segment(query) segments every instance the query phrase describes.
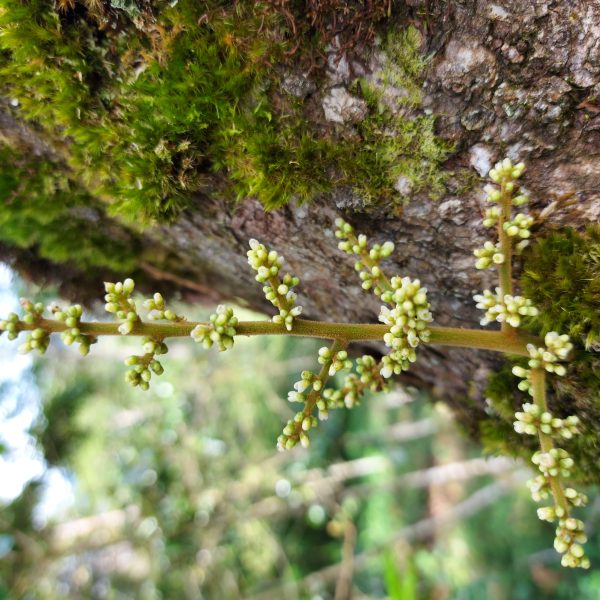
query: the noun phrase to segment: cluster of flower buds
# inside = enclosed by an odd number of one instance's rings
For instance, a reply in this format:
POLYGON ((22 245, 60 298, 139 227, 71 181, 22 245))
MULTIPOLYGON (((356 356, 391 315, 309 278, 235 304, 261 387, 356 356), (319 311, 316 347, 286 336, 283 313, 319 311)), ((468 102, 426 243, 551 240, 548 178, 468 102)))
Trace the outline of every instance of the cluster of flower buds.
MULTIPOLYGON (((587 496, 568 486, 562 494, 563 500, 555 499, 555 505, 538 508, 537 514, 539 519, 550 522, 559 521, 554 542, 555 550, 563 555, 560 563, 566 567, 588 569, 591 561, 586 557, 582 546, 587 540, 584 531, 583 523, 569 515, 569 509, 573 507, 581 507, 586 505, 588 501, 587 496)), ((574 462, 566 451, 560 448, 553 448, 547 452, 536 452, 532 458, 532 462, 538 466, 541 475, 528 482, 534 501, 540 501, 549 497, 552 489, 550 481, 554 479, 560 484, 560 478, 569 478, 574 462)), ((565 436, 561 427, 552 427, 552 417, 545 417, 548 413, 539 411, 535 417, 540 430, 545 425, 550 425, 550 434, 565 436)), ((577 432, 576 427, 578 420, 571 429, 569 435, 577 432)), ((527 428, 533 423, 526 423, 527 428)))
POLYGON ((568 335, 564 334, 560 335, 556 332, 549 332, 544 338, 545 348, 538 348, 531 344, 526 345, 530 356, 528 363, 531 368, 543 368, 547 371, 563 377, 566 373, 566 369, 559 361, 566 360, 573 348, 568 335))
POLYGON ((503 225, 504 230, 508 236, 513 237, 517 236, 523 239, 528 239, 531 235, 530 229, 534 222, 533 217, 522 213, 518 213, 513 220, 505 222, 503 225))
POLYGON ((10 341, 15 340, 18 336, 20 329, 19 323, 20 323, 19 317, 15 312, 10 312, 6 318, 0 322, 0 332, 7 331, 7 336, 10 341))
POLYGON ((557 448, 553 448, 547 452, 537 451, 532 457, 532 462, 537 465, 541 473, 546 477, 559 477, 568 478, 571 474, 571 470, 574 465, 574 461, 565 449, 557 448))
POLYGON ((267 247, 252 238, 249 243, 250 249, 247 253, 249 266, 258 273, 254 278, 260 283, 268 283, 263 288, 264 296, 279 310, 279 314, 272 317, 273 322, 285 325, 288 331, 292 330, 294 319, 302 313, 302 306, 295 306, 297 295, 293 290, 299 283, 299 279, 288 273, 281 277, 279 273, 285 259, 274 250, 268 251, 267 247))
MULTIPOLYGON (((39 322, 42 318, 44 307, 42 303, 32 303, 29 299, 21 298, 20 303, 25 313, 21 321, 16 313, 11 312, 5 320, 0 321, 0 332, 6 331, 8 339, 12 341, 16 339, 23 326, 30 326, 39 322)), ((25 341, 19 348, 19 352, 24 354, 35 350, 42 354, 46 352, 50 340, 49 333, 40 326, 29 333, 26 337, 25 341)))
POLYGON ((335 235, 340 241, 338 245, 341 250, 349 254, 357 255, 359 259, 354 268, 359 271, 363 289, 371 290, 385 302, 392 305, 392 309, 382 306, 379 320, 390 327, 390 331, 385 334, 384 341, 391 350, 382 360, 379 375, 389 379, 393 374, 399 374, 409 368, 410 363, 416 360, 415 349, 421 341, 428 342, 430 333, 426 326, 432 319, 427 298, 427 289, 421 287, 419 280, 412 281, 409 277, 395 277, 388 281, 380 267, 381 260, 390 256, 394 249, 394 244, 390 242, 368 248, 367 236, 362 235, 356 236, 352 226, 339 217, 335 222, 337 229, 335 235))
MULTIPOLYGON (((306 408, 297 412, 293 419, 288 420, 281 435, 277 438, 277 449, 282 450, 291 449, 299 443, 304 447, 310 446, 309 430, 317 426, 318 422, 317 417, 309 413, 306 408)), ((294 390, 288 393, 288 402, 297 402, 306 404, 309 399, 316 400, 316 404, 319 409, 319 417, 322 421, 328 417, 327 406, 326 402, 321 396, 321 392, 323 388, 323 382, 318 375, 309 370, 306 370, 301 373, 301 379, 294 384, 294 390), (306 393, 311 386, 311 391, 306 393)))
POLYGON ((348 357, 347 351, 341 350, 332 355, 330 348, 325 346, 320 348, 318 352, 318 360, 319 364, 329 364, 329 370, 328 372, 329 376, 333 376, 338 372, 344 370, 350 370, 352 367, 352 362, 348 357))
POLYGON ((372 391, 384 391, 388 388, 386 383, 382 378, 380 372, 381 368, 373 356, 369 355, 364 355, 356 359, 356 369, 361 383, 372 391))
POLYGON ((301 374, 301 379, 293 384, 294 390, 288 394, 288 400, 291 402, 304 402, 306 397, 302 396, 295 397, 294 394, 301 394, 307 390, 311 385, 314 391, 320 391, 322 388, 322 381, 318 375, 309 370, 304 370, 301 374))
POLYGON ((277 441, 277 449, 282 450, 293 448, 298 442, 306 448, 310 443, 309 430, 317 426, 319 420, 328 420, 329 410, 346 406, 350 408, 358 403, 358 398, 366 386, 362 384, 355 374, 348 375, 341 390, 324 389, 328 378, 345 369, 351 369, 352 363, 344 349, 335 351, 327 347, 321 347, 318 353, 318 361, 322 366, 319 375, 307 369, 301 373, 301 378, 293 384, 294 389, 288 393, 288 402, 304 403, 304 408, 288 421, 277 441), (311 413, 316 406, 318 418, 311 413))
POLYGON ((499 162, 490 170, 489 175, 490 179, 497 184, 509 184, 520 177, 523 173, 525 169, 524 163, 519 163, 514 166, 509 158, 505 158, 503 161, 499 162))
POLYGON ((560 335, 556 332, 553 331, 546 334, 544 340, 547 350, 555 355, 558 360, 567 360, 573 348, 573 346, 568 335, 564 334, 560 335))
POLYGON ((496 206, 486 209, 485 216, 483 222, 484 227, 489 228, 495 226, 498 221, 500 217, 501 212, 499 207, 496 206))
POLYGON ((216 343, 220 351, 224 351, 233 347, 234 343, 234 338, 237 332, 235 328, 238 323, 237 317, 235 317, 233 309, 224 305, 219 305, 214 313, 209 316, 210 323, 196 325, 190 334, 196 343, 202 343, 205 348, 209 348, 216 343))
POLYGON ((91 345, 97 342, 97 338, 81 333, 80 328, 80 321, 83 311, 81 305, 77 304, 63 309, 52 309, 55 319, 65 323, 67 329, 61 333, 61 338, 66 345, 70 345, 74 343, 80 344, 78 350, 82 356, 86 356, 89 352, 91 345))
MULTIPOLYGON (((513 195, 517 188, 515 181, 521 176, 525 168, 523 162, 514 166, 508 158, 496 164, 489 174, 491 181, 497 185, 489 184, 484 187, 489 202, 494 203, 500 202, 505 194, 509 195, 512 206, 521 206, 528 202, 527 195, 521 194, 513 195)), ((483 225, 487 228, 493 227, 500 222, 503 230, 510 237, 518 236, 522 239, 516 246, 516 252, 520 253, 527 244, 527 240, 530 236, 530 229, 533 224, 533 218, 523 213, 517 214, 513 220, 502 221, 505 218, 509 218, 505 211, 506 207, 494 206, 486 210, 483 225)), ((501 265, 505 262, 506 258, 499 245, 487 240, 482 247, 474 250, 474 254, 477 259, 475 265, 477 269, 486 269, 496 265, 501 265)))
POLYGON ((561 561, 562 566, 572 568, 582 568, 587 569, 591 566, 589 559, 586 555, 582 545, 587 541, 587 537, 584 531, 584 525, 581 520, 570 517, 564 519, 560 519, 556 531, 556 535, 554 545, 555 550, 563 555, 561 561))
POLYGON ((422 287, 418 279, 412 280, 408 277, 401 278, 395 277, 390 281, 392 289, 385 292, 382 296, 383 301, 395 303, 392 310, 382 305, 379 320, 391 328, 384 336, 384 343, 393 350, 383 360, 382 376, 388 378, 408 368, 408 364, 416 360, 415 348, 422 342, 427 342, 430 336, 430 332, 427 326, 432 320, 429 303, 427 297, 427 289, 422 287))
POLYGON ((357 374, 352 373, 346 377, 342 390, 345 408, 352 408, 360 404, 360 398, 367 388, 374 392, 379 391, 388 391, 389 389, 385 379, 381 374, 382 364, 378 363, 371 355, 364 355, 356 359, 356 368, 357 374))
POLYGON ((364 290, 373 290, 376 296, 380 296, 385 292, 384 277, 380 265, 382 260, 391 256, 394 250, 394 245, 391 241, 387 241, 382 244, 375 244, 369 249, 366 235, 361 234, 357 237, 352 226, 341 218, 337 218, 335 222, 337 229, 335 233, 336 237, 341 240, 338 244, 339 249, 348 254, 360 257, 355 263, 355 270, 359 272, 359 276, 361 280, 361 285, 364 290))
MULTIPOLYGON (((531 344, 526 345, 529 353, 528 368, 516 365, 512 370, 513 374, 520 378, 519 389, 526 391, 536 399, 536 403, 524 403, 522 412, 516 412, 514 426, 516 433, 539 436, 543 450, 534 453, 531 459, 541 473, 528 483, 532 497, 536 503, 553 495, 555 505, 538 508, 539 519, 551 522, 559 520, 554 543, 555 549, 562 555, 561 564, 566 567, 590 568, 590 560, 586 557, 582 545, 586 540, 582 522, 569 516, 569 508, 584 506, 587 502, 587 496, 570 487, 563 489, 561 480, 571 476, 574 461, 566 450, 553 446, 551 439, 571 439, 579 433, 580 419, 576 416, 557 418, 545 408, 545 402, 538 400, 534 394, 532 379, 532 370, 543 373, 542 369, 563 376, 567 370, 559 362, 568 358, 573 347, 567 335, 560 335, 555 332, 549 332, 544 339, 545 348, 538 348, 531 344)), ((479 296, 480 303, 485 304, 486 298, 479 296)), ((491 303, 489 292, 486 300, 491 303)), ((481 308, 488 307, 477 305, 481 308)))
POLYGON ((360 405, 360 400, 366 389, 373 391, 385 391, 389 388, 380 373, 382 366, 371 355, 365 355, 356 359, 356 369, 357 373, 351 373, 346 376, 343 384, 340 389, 328 388, 323 391, 323 397, 327 402, 327 407, 329 410, 344 407, 350 409, 360 405))
POLYGON ((514 428, 517 433, 532 435, 536 435, 540 432, 548 435, 559 436, 566 439, 571 439, 574 435, 578 433, 578 428, 580 421, 578 417, 573 415, 563 419, 554 417, 550 412, 542 410, 538 405, 531 403, 525 403, 523 406, 523 412, 516 412, 515 416, 517 420, 514 423, 514 428))
POLYGON ((485 316, 480 322, 484 326, 494 321, 501 322, 506 322, 511 326, 516 328, 520 326, 522 317, 527 316, 533 317, 538 315, 538 310, 529 299, 520 296, 506 295, 501 299, 501 288, 496 288, 496 294, 487 289, 480 294, 474 296, 478 308, 486 311, 485 316))
POLYGON ((149 389, 149 384, 152 374, 161 375, 164 371, 162 365, 154 356, 168 353, 168 346, 161 340, 154 339, 150 337, 146 337, 142 339, 144 355, 132 355, 126 358, 125 364, 131 367, 126 373, 125 379, 128 383, 145 391, 149 389))
POLYGON ((527 485, 530 491, 532 499, 536 502, 539 502, 546 499, 551 495, 551 491, 550 484, 547 478, 542 475, 537 475, 537 476, 527 481, 527 485))
POLYGON ((359 398, 358 379, 355 374, 352 373, 346 377, 345 381, 344 388, 340 389, 332 388, 328 388, 323 391, 322 396, 326 402, 328 410, 342 408, 344 407, 351 408, 359 404, 359 398), (348 403, 346 403, 346 397, 348 397, 348 403))
POLYGON ((308 431, 317 426, 317 418, 313 415, 306 415, 304 411, 300 411, 295 414, 294 418, 287 421, 282 433, 277 440, 277 449, 281 451, 285 450, 289 450, 295 447, 299 443, 305 448, 310 447, 310 439, 308 431))
POLYGON ((131 333, 135 324, 139 319, 135 303, 131 296, 135 287, 134 281, 129 277, 122 282, 113 283, 109 282, 105 282, 105 289, 106 293, 105 298, 106 303, 105 306, 106 311, 113 314, 119 319, 123 321, 119 327, 119 332, 123 335, 127 335, 131 333))
POLYGON ((153 294, 153 298, 147 299, 142 303, 144 308, 149 311, 148 318, 153 321, 164 320, 175 322, 184 320, 184 318, 178 315, 172 310, 167 307, 163 297, 159 292, 153 294))
POLYGON ((19 347, 18 351, 23 354, 36 350, 41 354, 45 353, 48 347, 50 340, 50 336, 48 332, 42 328, 36 328, 27 335, 24 343, 19 347))
POLYGON ((504 254, 500 250, 499 245, 486 240, 483 247, 475 249, 473 253, 478 260, 476 261, 475 266, 478 269, 486 269, 494 265, 504 264, 505 258, 504 254))
POLYGON ((531 373, 530 369, 538 368, 542 368, 551 373, 561 376, 566 375, 566 367, 558 362, 567 359, 572 350, 573 346, 569 340, 569 336, 565 334, 560 335, 556 332, 548 332, 544 338, 545 348, 539 348, 530 343, 526 346, 530 356, 528 363, 529 369, 519 366, 512 367, 512 373, 521 379, 517 387, 522 391, 528 391, 532 396, 531 379, 531 373))
POLYGON ((531 358, 529 360, 529 366, 533 369, 540 367, 542 367, 550 373, 554 373, 557 375, 563 376, 567 371, 564 365, 556 364, 559 359, 553 352, 551 352, 546 348, 537 348, 532 344, 527 344, 527 349, 531 358))

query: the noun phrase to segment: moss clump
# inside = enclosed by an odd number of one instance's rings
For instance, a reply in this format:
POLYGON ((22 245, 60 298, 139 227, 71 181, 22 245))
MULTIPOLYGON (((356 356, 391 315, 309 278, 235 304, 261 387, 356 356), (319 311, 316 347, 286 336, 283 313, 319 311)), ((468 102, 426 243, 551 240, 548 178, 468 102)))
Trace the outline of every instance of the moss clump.
POLYGON ((421 103, 422 74, 428 60, 420 53, 421 35, 412 25, 405 30, 388 34, 381 46, 387 58, 382 70, 382 87, 377 88, 361 80, 359 89, 369 108, 369 116, 358 125, 364 146, 360 159, 356 161, 359 173, 357 187, 366 197, 375 201, 392 198, 395 204, 408 200, 408 194, 426 189, 433 198, 442 192, 447 175, 439 168, 452 149, 452 145, 435 135, 433 116, 412 113, 421 103), (394 100, 384 98, 382 90, 391 86, 400 92, 394 100), (405 183, 395 188, 400 177, 405 183))
POLYGON ((591 225, 583 235, 570 228, 555 232, 537 240, 527 256, 521 281, 524 293, 541 310, 538 320, 542 335, 551 330, 564 332, 581 341, 588 348, 600 342, 600 225, 591 225))
POLYGON ((261 4, 237 4, 226 11, 221 2, 204 3, 182 0, 174 6, 161 2, 146 5, 145 12, 131 19, 131 11, 118 11, 109 27, 99 26, 97 14, 91 14, 84 3, 76 3, 72 11, 59 14, 46 0, 6 0, 0 14, 4 34, 0 37, 2 94, 19 100, 21 115, 43 126, 47 135, 57 143, 67 137, 67 161, 93 194, 112 200, 117 211, 139 220, 140 216, 169 220, 185 206, 192 192, 200 188, 203 174, 211 173, 211 163, 219 163, 218 149, 224 131, 236 128, 236 122, 247 106, 255 106, 257 81, 269 68, 269 53, 275 53, 278 42, 269 34, 276 29, 267 22, 262 36, 259 31, 264 22, 261 4))
MULTIPOLYGON (((392 184, 404 174, 415 190, 440 184, 439 167, 449 148, 434 137, 432 117, 397 118, 378 101, 369 101, 369 114, 351 134, 310 126, 307 104, 282 101, 275 63, 285 58, 286 20, 268 3, 180 2, 94 2, 79 0, 60 3, 61 11, 45 0, 6 0, 0 12, 0 79, 0 94, 19 101, 18 116, 30 120, 55 147, 60 147, 74 176, 92 195, 110 203, 112 210, 139 223, 140 219, 169 221, 187 205, 194 192, 223 193, 230 189, 240 198, 255 196, 268 208, 282 206, 292 198, 307 202, 338 184, 352 185, 369 202, 385 201, 397 196, 392 184), (223 184, 223 172, 231 185, 223 184)), ((390 82, 404 87, 415 104, 423 65, 417 31, 411 28, 386 42, 391 66, 386 72, 390 82)), ((372 99, 362 85, 357 92, 372 99)))
MULTIPOLYGON (((583 432, 564 445, 574 457, 577 468, 576 477, 582 481, 597 483, 600 479, 600 448, 598 444, 600 433, 600 292, 600 226, 592 225, 583 234, 569 228, 540 237, 526 255, 521 284, 525 296, 531 299, 540 310, 540 314, 530 328, 534 332, 543 335, 551 330, 569 334, 575 346, 575 353, 565 377, 548 377, 552 390, 549 398, 550 410, 561 418, 575 413, 581 419, 583 432)), ((501 449, 511 454, 523 454, 523 437, 512 432, 512 419, 514 412, 529 397, 517 391, 518 380, 510 371, 511 365, 506 365, 490 378, 487 393, 497 414, 496 418, 481 422, 482 438, 489 448, 501 449)))
POLYGON ((276 115, 270 112, 269 95, 265 95, 250 116, 240 111, 235 130, 226 133, 223 145, 224 165, 234 183, 238 198, 255 196, 269 209, 283 206, 292 198, 301 203, 312 200, 316 194, 327 192, 340 185, 351 187, 362 198, 365 205, 384 203, 396 205, 407 199, 394 187, 400 177, 405 179, 404 187, 412 193, 427 189, 432 196, 442 191, 446 175, 440 168, 452 146, 437 137, 434 130, 434 116, 412 114, 421 101, 420 89, 425 60, 420 52, 420 36, 415 28, 410 27, 404 31, 388 36, 382 47, 388 57, 382 72, 384 86, 392 85, 403 91, 392 107, 385 103, 381 90, 363 81, 357 81, 352 91, 367 104, 368 114, 349 132, 330 128, 317 134, 307 128, 306 104, 299 101, 280 106, 276 115), (407 116, 401 114, 400 108, 406 109, 407 116))

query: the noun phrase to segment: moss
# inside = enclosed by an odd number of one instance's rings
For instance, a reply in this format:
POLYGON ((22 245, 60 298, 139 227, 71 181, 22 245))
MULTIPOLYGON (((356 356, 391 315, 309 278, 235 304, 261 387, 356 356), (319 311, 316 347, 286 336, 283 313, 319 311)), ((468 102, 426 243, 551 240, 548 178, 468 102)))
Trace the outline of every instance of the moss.
POLYGON ((402 31, 389 33, 381 46, 387 58, 382 70, 382 88, 376 88, 362 80, 357 88, 369 107, 369 115, 358 125, 363 147, 353 167, 357 172, 355 187, 373 202, 389 200, 396 204, 409 200, 408 196, 395 190, 394 186, 399 178, 405 179, 405 186, 412 194, 426 189, 431 197, 437 197, 443 190, 448 174, 441 169, 441 165, 452 149, 452 145, 436 136, 434 128, 435 120, 433 116, 418 114, 400 109, 417 109, 421 102, 422 74, 428 60, 420 53, 421 35, 413 26, 402 31), (403 92, 393 101, 396 106, 390 106, 392 100, 384 100, 382 89, 390 86, 403 92))
MULTIPOLYGON (((583 423, 583 433, 564 445, 575 456, 577 470, 575 475, 580 481, 597 483, 600 479, 600 447, 598 441, 600 434, 600 317, 600 226, 592 225, 583 234, 569 228, 551 233, 537 239, 525 258, 521 284, 525 296, 531 298, 541 312, 529 329, 541 335, 553 330, 570 335, 575 346, 575 353, 565 377, 549 377, 550 386, 549 405, 551 411, 562 417, 572 414, 578 415, 583 423)), ((536 448, 533 444, 523 446, 523 436, 517 436, 512 429, 513 412, 529 397, 517 391, 518 379, 511 374, 512 364, 507 364, 490 378, 487 393, 496 412, 494 418, 481 422, 481 432, 484 443, 492 450, 527 456, 536 448)))
POLYGON ((582 341, 587 348, 600 341, 600 225, 590 225, 583 235, 569 228, 553 233, 538 239, 526 257, 521 283, 526 296, 532 299, 540 311, 539 323, 542 335, 552 330, 560 331, 582 341))
POLYGON ((5 52, 0 72, 4 83, 2 93, 20 100, 20 114, 43 126, 54 141, 68 137, 68 163, 93 194, 111 199, 115 210, 138 220, 142 216, 169 221, 187 204, 191 192, 198 189, 214 163, 219 163, 218 151, 222 132, 232 128, 247 104, 253 105, 257 79, 270 68, 267 51, 275 53, 278 41, 270 36, 267 22, 266 35, 257 33, 263 23, 259 4, 237 5, 224 13, 220 3, 199 3, 183 0, 173 7, 160 2, 138 30, 130 20, 115 28, 101 28, 82 5, 77 5, 78 10, 61 17, 46 0, 8 0, 3 6, 0 22, 4 29, 0 47, 5 52))
MULTIPOLYGON (((316 135, 306 126, 309 121, 306 104, 296 102, 280 108, 276 115, 272 114, 267 93, 249 115, 240 111, 234 131, 224 133, 226 148, 224 166, 233 180, 238 198, 255 196, 269 209, 283 206, 292 198, 301 203, 314 199, 317 194, 327 192, 340 185, 351 187, 363 200, 365 204, 399 204, 408 199, 393 188, 399 177, 405 178, 411 193, 426 189, 432 197, 443 191, 447 174, 440 167, 451 149, 451 145, 437 137, 434 130, 434 117, 425 115, 401 116, 384 103, 381 91, 363 81, 357 81, 352 91, 367 103, 368 113, 356 126, 351 134, 331 128, 316 135)), ((421 78, 425 60, 419 51, 421 40, 416 29, 411 28, 387 37, 382 47, 389 59, 383 69, 384 84, 399 87, 407 91, 397 101, 398 107, 415 108, 420 102, 421 78)))
POLYGON ((385 38, 382 47, 388 57, 382 73, 384 85, 404 90, 407 95, 399 97, 399 102, 408 106, 418 106, 421 102, 421 80, 423 72, 429 60, 421 52, 422 37, 418 30, 413 25, 403 30, 388 33, 385 38))
POLYGON ((361 195, 371 204, 385 202, 397 205, 407 202, 412 194, 426 190, 431 198, 438 197, 443 190, 448 174, 441 169, 441 164, 446 158, 451 149, 450 145, 439 139, 434 133, 434 117, 423 115, 407 118, 395 116, 387 109, 370 104, 370 116, 360 124, 359 129, 363 141, 360 153, 348 161, 347 168, 353 170, 352 182, 361 195), (394 187, 400 177, 406 180, 406 192, 398 191, 394 187))
MULTIPOLYGON (((110 203, 113 212, 135 220, 170 220, 188 205, 195 191, 223 194, 223 172, 227 175, 237 198, 256 196, 267 209, 282 206, 292 198, 308 202, 339 183, 354 187, 367 203, 392 201, 397 195, 392 186, 399 176, 405 175, 415 191, 428 187, 438 192, 443 178, 439 168, 449 147, 435 137, 432 117, 397 118, 362 85, 356 91, 369 101, 369 113, 352 134, 309 124, 307 104, 284 102, 279 93, 279 75, 273 64, 285 58, 286 22, 269 3, 240 3, 180 1, 173 6, 164 2, 85 2, 65 3, 61 13, 45 0, 6 0, 0 12, 0 51, 1 95, 19 100, 18 114, 41 127, 47 139, 62 150, 77 181, 84 184, 91 195, 110 203)), ((383 77, 390 83, 407 89, 410 106, 417 105, 424 60, 419 51, 420 40, 414 27, 386 39, 384 46, 390 58, 383 77)))

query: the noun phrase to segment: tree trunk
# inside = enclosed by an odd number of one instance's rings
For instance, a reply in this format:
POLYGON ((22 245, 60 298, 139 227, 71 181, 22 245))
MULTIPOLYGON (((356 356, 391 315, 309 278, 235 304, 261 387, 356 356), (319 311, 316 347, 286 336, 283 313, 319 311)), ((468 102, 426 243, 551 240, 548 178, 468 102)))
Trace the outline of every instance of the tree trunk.
MULTIPOLYGON (((489 236, 480 223, 485 204, 480 184, 464 185, 465 169, 482 176, 504 155, 527 163, 524 185, 539 216, 534 235, 563 224, 581 228, 600 217, 600 0, 522 2, 517 0, 428 2, 407 1, 401 27, 410 22, 422 35, 422 52, 431 58, 424 73, 422 106, 413 111, 435 115, 438 135, 456 144, 443 168, 458 175, 450 176, 443 197, 433 202, 424 191, 399 208, 364 206, 347 186, 320 196, 312 203, 265 212, 259 202, 249 197, 235 206, 215 194, 194 193, 193 202, 172 224, 152 226, 139 235, 139 267, 146 275, 146 288, 179 290, 192 299, 229 299, 269 313, 270 308, 246 263, 247 240, 254 237, 283 254, 290 272, 301 277, 299 300, 307 318, 337 321, 373 322, 377 318, 379 301, 361 290, 352 259, 338 251, 332 223, 337 216, 343 216, 374 242, 393 240, 397 250, 387 264, 388 273, 419 278, 428 287, 435 325, 477 328, 481 317, 471 296, 495 285, 493 272, 474 270, 473 250, 489 236)), ((475 434, 486 410, 483 392, 488 371, 501 360, 490 353, 444 347, 425 347, 405 380, 418 387, 426 387, 452 405, 466 429, 475 434)), ((355 68, 331 54, 327 75, 318 82, 309 97, 316 107, 325 107, 332 87, 352 91, 355 68)), ((55 153, 31 125, 11 120, 8 107, 0 115, 0 134, 39 155, 55 153)), ((20 249, 5 248, 4 254, 21 264, 33 264, 31 248, 25 263, 20 249)), ((85 273, 70 271, 70 281, 89 287, 85 273)), ((314 119, 322 124, 339 117, 323 111, 314 119)), ((372 65, 368 48, 362 50, 363 64, 372 65)), ((335 126, 352 130, 352 123, 346 121, 335 126)), ((114 221, 111 226, 131 232, 129 228, 114 221)), ((42 271, 47 275, 50 266, 44 261, 42 271)), ((66 267, 55 266, 61 275, 66 267)))

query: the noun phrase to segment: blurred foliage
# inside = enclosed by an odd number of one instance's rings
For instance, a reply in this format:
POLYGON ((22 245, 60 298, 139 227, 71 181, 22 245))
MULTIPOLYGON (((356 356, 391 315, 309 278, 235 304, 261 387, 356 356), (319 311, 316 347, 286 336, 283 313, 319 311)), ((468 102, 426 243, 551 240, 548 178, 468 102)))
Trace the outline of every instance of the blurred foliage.
POLYGON ((123 228, 116 228, 104 217, 100 204, 73 181, 65 177, 56 163, 33 156, 22 148, 20 152, 0 145, 0 201, 2 205, 0 212, 0 240, 21 248, 35 248, 39 256, 56 262, 73 264, 83 269, 103 267, 119 272, 133 270, 136 265, 136 256, 141 246, 135 234, 123 228))
MULTIPOLYGON (((335 411, 308 451, 275 452, 275 438, 293 408, 283 399, 301 369, 314 367, 316 343, 277 337, 239 340, 229 353, 208 352, 184 340, 170 343, 163 376, 147 394, 134 391, 123 380, 125 367, 118 362, 135 349, 135 340, 102 339, 86 360, 53 341, 52 360, 36 362, 33 371, 41 399, 39 414, 29 430, 46 462, 47 476, 32 482, 0 513, 1 597, 52 600, 71 598, 201 598, 225 600, 243 598, 331 599, 340 579, 314 574, 342 559, 347 551, 371 557, 352 570, 352 586, 356 598, 549 599, 594 598, 599 571, 583 573, 562 570, 551 547, 551 527, 538 521, 520 477, 507 497, 491 475, 460 475, 479 453, 457 434, 446 411, 421 394, 398 391, 370 398, 353 411, 335 411), (451 517, 456 505, 491 490, 492 495, 473 516, 448 528, 434 525, 424 537, 411 542, 398 533, 415 523, 451 517), (59 471, 68 482, 74 498, 69 504, 53 507, 48 495, 48 475, 59 471), (432 477, 434 467, 456 465, 449 477, 432 477), (418 485, 414 475, 431 477, 418 485)), ((587 513, 591 534, 596 528, 600 507, 594 499, 587 513)), ((594 532, 588 548, 594 564, 600 559, 600 540, 594 532)), ((192 319, 204 316, 188 307, 178 307, 192 319)), ((510 464, 497 477, 512 477, 510 464)))

